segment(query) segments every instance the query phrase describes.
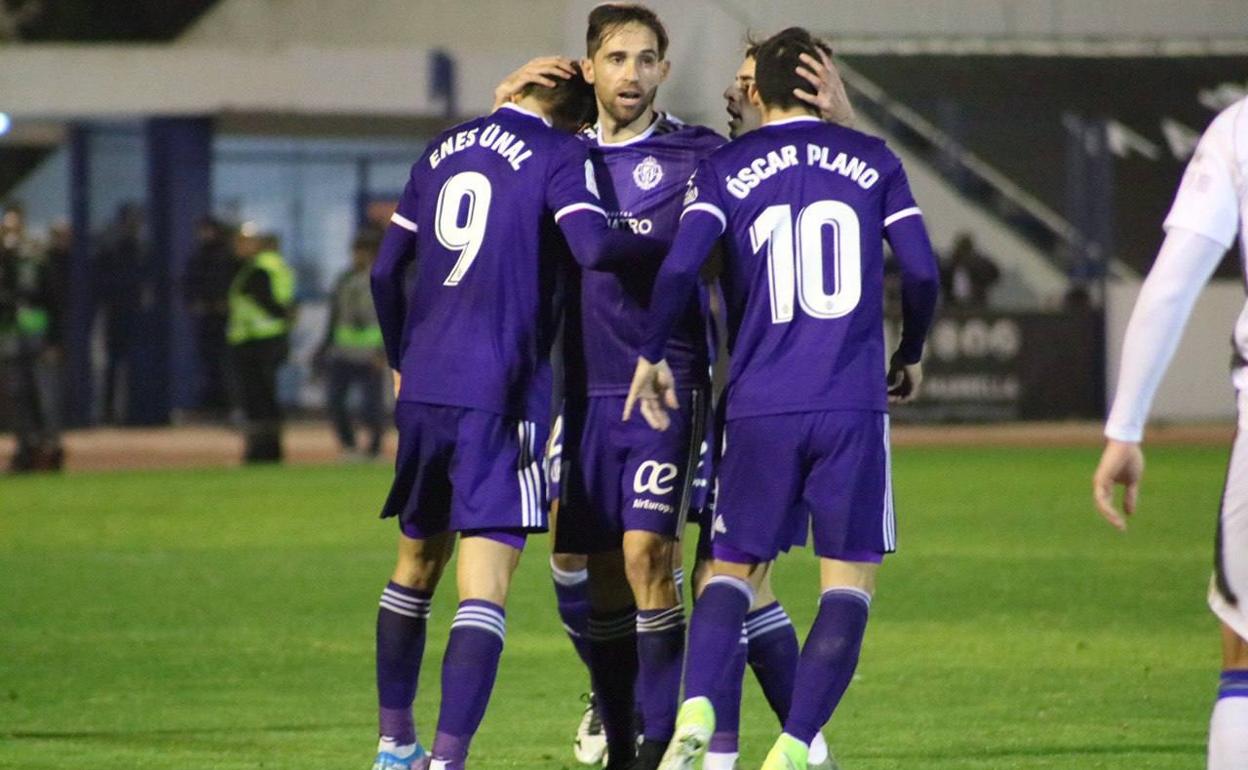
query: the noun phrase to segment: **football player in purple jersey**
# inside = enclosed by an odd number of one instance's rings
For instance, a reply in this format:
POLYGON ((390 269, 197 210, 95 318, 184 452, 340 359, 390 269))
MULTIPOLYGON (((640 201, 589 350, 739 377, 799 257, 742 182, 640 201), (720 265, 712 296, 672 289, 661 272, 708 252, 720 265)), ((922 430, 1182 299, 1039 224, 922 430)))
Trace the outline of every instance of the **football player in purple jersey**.
POLYGON ((806 769, 810 742, 834 711, 856 668, 879 564, 896 547, 888 445, 887 402, 913 399, 920 383, 922 345, 936 305, 937 263, 900 162, 879 139, 821 121, 793 92, 801 83, 794 71, 802 53, 817 57, 817 43, 804 29, 792 28, 767 39, 756 52, 756 80, 749 88, 749 101, 762 111, 764 125, 703 159, 686 193, 680 231, 657 277, 645 338, 623 414, 628 420, 635 405, 654 428, 666 430, 679 408, 677 375, 665 362, 668 333, 697 284, 699 270, 715 242, 726 236, 723 272, 732 358, 727 389, 726 426, 713 540, 713 573, 692 614, 684 700, 661 770, 698 769, 716 728, 711 699, 727 671, 766 563, 791 546, 796 532, 810 525, 820 562, 821 606, 798 662, 797 679, 808 684, 796 690, 782 732, 763 765, 764 770, 806 769), (904 320, 900 344, 886 371, 883 332, 883 241, 887 238, 901 264, 904 320))
POLYGON ((578 76, 551 88, 529 87, 493 114, 452 127, 433 140, 417 162, 387 230, 371 275, 372 291, 395 384, 399 447, 394 481, 381 516, 399 518, 400 530, 397 566, 381 597, 376 636, 380 739, 374 770, 460 770, 489 701, 504 641, 506 596, 528 532, 546 530, 545 485, 541 465, 553 391, 550 355, 557 319, 557 291, 567 249, 584 268, 598 269, 625 266, 641 252, 656 260, 663 250, 661 242, 609 228, 585 144, 572 134, 592 110, 592 89, 578 76), (431 756, 417 740, 412 714, 432 595, 459 535, 458 603, 442 668, 443 693, 431 756))
MULTIPOLYGON (((662 152, 677 148, 684 137, 673 131, 676 121, 652 109, 657 84, 666 76, 665 62, 655 55, 665 34, 652 13, 634 6, 608 6, 597 11, 597 20, 592 15, 588 42, 591 53, 602 30, 618 24, 623 34, 604 49, 600 42, 597 54, 586 62, 587 73, 596 61, 604 76, 594 85, 598 96, 600 122, 594 137, 606 171, 599 180, 612 179, 612 187, 633 203, 613 209, 619 223, 642 232, 655 232, 655 219, 634 212, 647 205, 644 194, 636 190, 651 181, 644 175, 667 168, 662 152), (633 45, 639 53, 636 75, 620 76, 621 61, 626 55, 630 35, 644 38, 633 45), (636 141, 635 152, 627 149, 636 141)), ((740 666, 743 670, 747 657, 777 715, 784 720, 794 682, 797 643, 791 622, 765 583, 746 623, 748 646, 742 650, 740 666)), ((565 513, 551 562, 560 617, 579 655, 589 663, 591 644, 586 557, 566 551, 586 549, 583 535, 563 534, 578 522, 571 513, 565 513)), ((594 557, 601 565, 596 572, 600 597, 606 584, 613 591, 604 602, 598 602, 600 620, 594 624, 598 647, 609 646, 613 652, 601 656, 608 660, 619 660, 617 653, 635 643, 627 619, 634 612, 622 579, 608 582, 611 572, 619 577, 618 555, 609 553, 594 557)), ((607 341, 605 354, 601 345, 587 354, 614 364, 628 355, 635 350, 635 345, 612 345, 612 337, 625 337, 630 326, 629 312, 635 316, 636 301, 621 303, 611 293, 593 293, 591 286, 585 297, 589 338, 607 341), (626 334, 615 334, 599 320, 605 308, 622 317, 615 324, 624 328, 626 334)), ((797 71, 808 83, 798 96, 815 106, 827 120, 845 121, 853 114, 839 78, 825 48, 817 57, 804 57, 797 71)), ((525 83, 554 83, 569 72, 570 62, 559 57, 545 57, 531 61, 498 86, 495 95, 500 104, 525 83)), ((608 420, 614 420, 611 404, 603 396, 617 395, 626 388, 624 370, 591 362, 590 400, 608 420)), ((603 724, 592 703, 584 716, 574 746, 579 761, 594 765, 602 757, 601 733, 595 730, 603 724)), ((708 770, 734 767, 737 753, 736 727, 729 727, 727 718, 708 762, 708 770)), ((639 530, 625 536, 625 562, 629 562, 628 539, 641 540, 655 552, 662 541, 647 529, 665 535, 672 522, 669 515, 656 521, 633 520, 639 530)), ((670 727, 659 729, 652 717, 645 720, 650 746, 643 744, 641 766, 653 766, 670 727)), ((674 192, 683 192, 678 176, 658 191, 656 203, 649 203, 650 210, 664 210, 669 224, 679 204, 674 192)), ((730 128, 735 131, 756 127, 760 122, 757 111, 750 114, 748 105, 735 111, 729 93, 730 128), (743 110, 748 128, 741 129, 743 110)), ((708 456, 697 460, 671 462, 660 466, 667 474, 676 471, 686 485, 693 483, 690 465, 712 469, 708 456)), ((627 491, 599 477, 593 503, 605 507, 627 491)), ((717 440, 712 436, 704 443, 691 428, 680 431, 688 436, 687 442, 669 439, 661 442, 671 449, 682 450, 689 444, 713 445, 717 440)), ((740 676, 735 676, 736 684, 727 686, 721 696, 734 714, 739 710, 740 676)), ((615 743, 631 742, 631 720, 626 712, 607 722, 625 733, 615 743)), ((622 701, 627 692, 623 678, 630 672, 619 672, 613 677, 597 676, 618 692, 617 698, 622 701)), ((811 754, 816 766, 829 762, 826 745, 818 735, 811 754)), ((595 446, 619 452, 621 442, 594 435, 588 439, 595 446)), ((631 588, 644 620, 648 609, 638 592, 646 589, 630 574, 631 588)), ((679 597, 682 572, 677 548, 673 553, 677 567, 672 581, 679 597)), ((643 671, 645 667, 647 630, 638 622, 643 671)), ((645 461, 634 476, 634 492, 641 485, 640 472, 654 469, 656 464, 645 465, 645 461)), ((753 72, 752 51, 748 51, 740 72, 753 72)), ((601 285, 626 282, 594 276, 589 281, 601 285)), ((592 466, 595 451, 592 447, 578 456, 592 466)), ((645 672, 640 686, 643 716, 646 710, 645 672)), ((696 493, 682 498, 681 508, 699 497, 696 493)), ((632 504, 654 505, 654 501, 633 499, 632 504)), ((653 570, 658 563, 655 555, 647 555, 653 570)), ((673 638, 678 627, 673 623, 666 637, 673 638)), ((693 392, 696 397, 704 399, 705 388, 693 392)), ((568 448, 574 446, 578 438, 569 435, 568 448)), ((718 145, 717 138, 707 137, 709 146, 718 145)), ((675 695, 663 689, 664 702, 675 695)), ((574 479, 579 469, 571 465, 570 474, 574 479)), ((650 580, 662 580, 666 575, 652 575, 650 580)), ((599 703, 606 693, 598 692, 596 698, 599 703)), ((695 480, 709 485, 709 477, 695 480)), ((631 446, 639 455, 644 447, 631 446)), ((628 527, 627 512, 622 526, 628 527)), ((630 562, 638 562, 636 552, 630 562)), ((674 649, 669 640, 666 650, 674 649)), ((611 530, 611 523, 601 529, 611 530)), ((627 471, 622 481, 627 484, 627 471)))
MULTIPOLYGON (((638 256, 631 272, 582 272, 579 323, 585 388, 565 396, 565 441, 557 551, 587 554, 590 584, 589 651, 591 675, 607 740, 611 766, 653 770, 672 734, 678 702, 685 633, 684 611, 671 566, 691 500, 693 475, 703 437, 709 387, 705 321, 700 297, 687 301, 670 339, 675 367, 686 374, 679 398, 687 408, 670 435, 658 436, 640 420, 621 425, 617 418, 626 395, 657 261, 638 256), (643 735, 634 763, 634 711, 640 711, 643 735)), ((725 140, 706 128, 688 125, 655 109, 654 100, 669 71, 667 31, 652 11, 640 5, 612 4, 595 7, 588 18, 585 78, 594 85, 599 121, 585 136, 600 181, 604 207, 616 227, 669 242, 674 237, 684 183, 698 160, 725 140)))
MULTIPOLYGON (((781 724, 786 720, 795 687, 799 644, 791 619, 774 594, 771 584, 772 562, 763 567, 754 601, 745 619, 743 638, 721 687, 711 698, 717 717, 717 726, 708 748, 703 770, 735 770, 739 754, 739 728, 742 679, 747 663, 781 724)), ((797 97, 816 109, 822 120, 843 125, 852 125, 853 109, 831 56, 831 48, 817 40, 818 57, 803 53, 797 72, 814 90, 794 90, 797 97)), ((735 139, 763 124, 760 110, 749 102, 747 94, 755 73, 755 55, 761 42, 749 39, 743 60, 724 94, 729 121, 729 136, 735 139)), ((706 453, 699 478, 709 480, 707 497, 703 502, 693 583, 695 596, 699 596, 711 574, 711 543, 714 514, 714 470, 719 461, 720 435, 715 429, 709 440, 713 451, 706 453)), ((837 767, 821 731, 811 741, 808 766, 814 770, 830 770, 837 767)), ((798 535, 796 545, 805 544, 805 531, 798 535)), ((716 412, 723 410, 722 395, 716 412)))

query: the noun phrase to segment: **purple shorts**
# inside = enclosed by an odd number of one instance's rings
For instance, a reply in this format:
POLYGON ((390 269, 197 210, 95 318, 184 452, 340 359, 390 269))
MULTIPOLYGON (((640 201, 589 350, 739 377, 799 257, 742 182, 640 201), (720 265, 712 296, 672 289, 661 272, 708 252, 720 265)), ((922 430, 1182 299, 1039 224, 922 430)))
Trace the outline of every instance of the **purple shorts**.
POLYGON ((822 411, 742 418, 729 421, 725 432, 724 455, 719 471, 718 499, 713 522, 712 549, 716 559, 738 562, 766 562, 795 545, 804 544, 807 530, 813 531, 814 551, 822 558, 876 562, 895 549, 895 523, 892 496, 887 413, 864 411, 822 411))
POLYGON ((679 394, 680 409, 671 413, 671 425, 665 432, 654 431, 636 411, 627 423, 621 420, 624 396, 591 396, 580 415, 566 405, 560 507, 560 525, 555 536, 557 553, 596 553, 620 548, 624 531, 641 529, 676 539, 682 532, 692 496, 692 480, 704 434, 706 405, 704 390, 696 389, 679 394))
POLYGON ((514 546, 519 532, 544 530, 548 527, 544 476, 541 461, 547 426, 478 409, 400 401, 395 412, 399 441, 394 482, 380 516, 398 516, 404 535, 421 540, 449 530, 486 536, 507 530, 510 534, 502 541, 514 546))

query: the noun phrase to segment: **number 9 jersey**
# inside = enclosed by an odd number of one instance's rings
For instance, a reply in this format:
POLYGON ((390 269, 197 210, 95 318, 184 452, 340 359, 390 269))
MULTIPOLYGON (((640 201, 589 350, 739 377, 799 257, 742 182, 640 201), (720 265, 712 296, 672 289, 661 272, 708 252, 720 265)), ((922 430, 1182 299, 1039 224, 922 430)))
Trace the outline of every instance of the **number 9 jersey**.
POLYGON ((558 312, 556 292, 568 253, 556 221, 570 213, 590 209, 602 214, 587 149, 574 135, 552 129, 540 116, 510 104, 490 115, 455 126, 434 139, 416 163, 391 223, 415 235, 415 249, 383 249, 373 270, 373 289, 391 367, 402 372, 400 400, 478 409, 548 425, 552 389, 550 354, 558 312), (414 279, 408 287, 403 276, 414 259, 414 279))
POLYGON ((936 261, 900 161, 878 138, 808 117, 771 122, 716 150, 701 162, 688 187, 679 235, 658 277, 642 355, 651 362, 661 358, 672 305, 689 290, 687 285, 715 238, 725 235, 724 269, 721 279, 727 309, 730 361, 726 419, 829 410, 887 411, 883 322, 883 242, 887 237, 901 265, 905 319, 899 354, 906 364, 918 362, 935 302, 936 261))

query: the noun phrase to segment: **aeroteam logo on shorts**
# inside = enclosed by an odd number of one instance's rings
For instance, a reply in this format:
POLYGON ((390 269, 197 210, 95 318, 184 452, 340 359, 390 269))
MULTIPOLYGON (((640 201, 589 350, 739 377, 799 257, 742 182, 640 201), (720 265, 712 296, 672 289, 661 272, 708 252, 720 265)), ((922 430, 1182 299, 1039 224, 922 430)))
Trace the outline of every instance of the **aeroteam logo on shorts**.
POLYGON ((649 493, 656 495, 663 495, 671 493, 675 487, 672 483, 678 474, 678 467, 672 463, 662 463, 652 460, 647 460, 640 465, 635 475, 634 482, 634 492, 638 494, 649 493))

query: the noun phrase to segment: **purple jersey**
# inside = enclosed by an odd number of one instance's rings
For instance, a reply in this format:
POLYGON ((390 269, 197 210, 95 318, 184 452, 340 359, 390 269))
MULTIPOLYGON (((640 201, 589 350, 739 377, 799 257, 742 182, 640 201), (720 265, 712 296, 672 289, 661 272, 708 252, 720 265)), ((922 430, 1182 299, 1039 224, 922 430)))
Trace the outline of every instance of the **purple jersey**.
POLYGON ((727 419, 805 411, 887 409, 883 328, 883 239, 888 238, 901 264, 906 318, 899 354, 906 364, 918 361, 935 302, 936 261, 900 162, 880 139, 805 117, 768 124, 710 154, 699 166, 686 194, 680 234, 659 275, 652 316, 641 355, 653 361, 663 357, 663 337, 714 239, 727 232, 722 284, 728 308, 730 362, 727 419))
POLYGON ((453 127, 432 141, 413 169, 373 271, 373 289, 391 366, 403 374, 399 400, 473 408, 547 424, 551 399, 550 349, 556 326, 555 290, 563 252, 557 221, 575 211, 594 211, 605 229, 586 145, 573 135, 550 128, 540 116, 510 105, 491 114, 453 127), (406 268, 415 260, 415 275, 410 290, 404 290, 406 268))
MULTIPOLYGON (((686 125, 661 113, 648 130, 634 139, 614 144, 601 144, 595 131, 585 134, 601 188, 602 202, 613 227, 630 229, 635 233, 670 243, 676 234, 680 216, 680 201, 699 160, 726 141, 707 128, 686 125)), ((589 395, 625 395, 628 391, 643 333, 654 275, 653 264, 642 269, 612 273, 586 271, 582 277, 582 328, 589 395)), ((705 324, 700 302, 690 300, 684 307, 668 343, 669 362, 685 386, 705 382, 708 365, 705 324)))

